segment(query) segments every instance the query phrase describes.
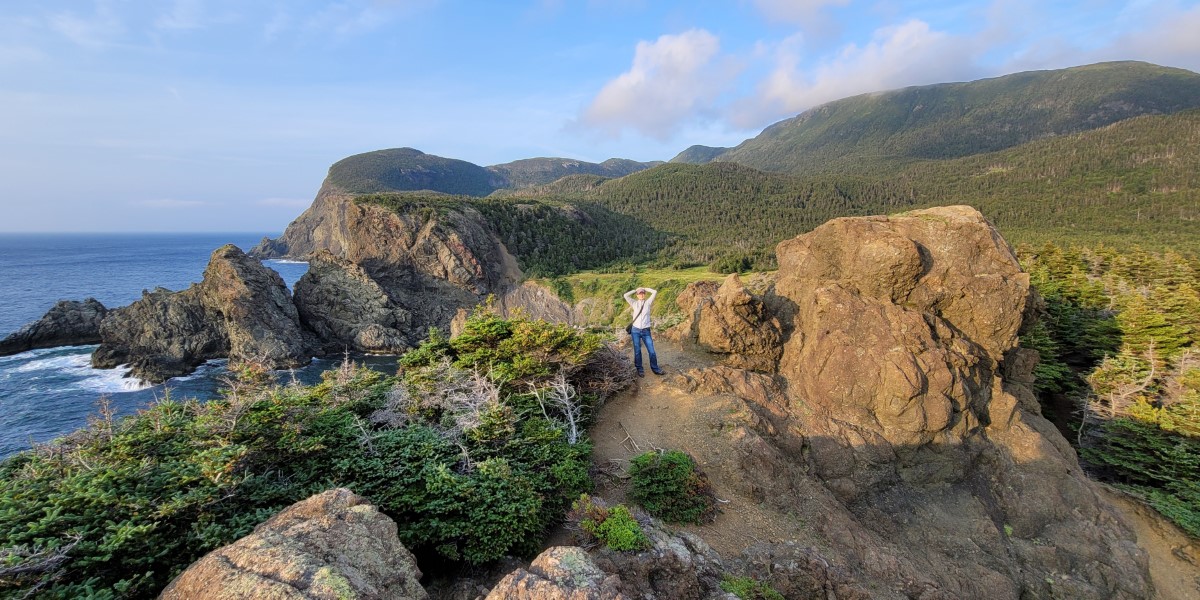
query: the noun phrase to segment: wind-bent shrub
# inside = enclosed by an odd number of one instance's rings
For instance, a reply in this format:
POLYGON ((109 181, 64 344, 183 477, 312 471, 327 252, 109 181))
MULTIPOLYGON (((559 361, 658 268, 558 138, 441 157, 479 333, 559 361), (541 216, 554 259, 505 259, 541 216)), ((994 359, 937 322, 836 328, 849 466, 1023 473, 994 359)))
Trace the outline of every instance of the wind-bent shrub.
POLYGON ((1022 261, 1046 304, 1041 321, 1022 333, 1021 345, 1039 351, 1036 388, 1048 402, 1046 414, 1052 413, 1057 399, 1082 409, 1058 416, 1080 434, 1069 438, 1080 443, 1079 453, 1090 472, 1139 497, 1193 535, 1200 536, 1200 412, 1200 264, 1172 252, 1156 254, 1136 249, 1120 253, 1111 248, 1061 248, 1048 244, 1038 249, 1023 248, 1022 261))
POLYGON ((583 373, 598 340, 543 324, 487 318, 484 325, 470 321, 468 331, 490 331, 486 343, 498 349, 484 362, 464 361, 462 369, 449 364, 460 349, 481 355, 475 342, 453 342, 434 336, 416 358, 406 357, 403 377, 393 377, 350 365, 329 371, 317 386, 278 386, 261 376, 235 380, 223 397, 207 402, 166 399, 127 419, 97 418, 84 430, 0 462, 0 597, 27 595, 52 598, 149 598, 202 554, 237 539, 282 508, 330 487, 343 486, 363 495, 396 521, 400 538, 421 560, 437 557, 478 564, 509 554, 536 551, 546 531, 591 484, 588 474, 590 446, 585 438, 570 444, 564 426, 551 411, 543 412, 528 390, 554 382, 524 365, 528 351, 551 373, 583 373), (521 389, 473 368, 477 365, 491 373, 520 373, 521 389))
POLYGON ((611 550, 631 552, 648 549, 652 544, 642 530, 641 526, 628 507, 620 504, 610 507, 600 498, 593 498, 583 493, 572 505, 571 511, 567 515, 568 526, 574 528, 584 536, 585 542, 592 541, 602 544, 611 550))
POLYGON ((698 470, 694 460, 686 453, 676 450, 662 452, 648 452, 636 457, 631 461, 630 474, 632 478, 632 498, 651 514, 669 522, 698 524, 712 521, 717 513, 715 498, 708 477, 698 470))

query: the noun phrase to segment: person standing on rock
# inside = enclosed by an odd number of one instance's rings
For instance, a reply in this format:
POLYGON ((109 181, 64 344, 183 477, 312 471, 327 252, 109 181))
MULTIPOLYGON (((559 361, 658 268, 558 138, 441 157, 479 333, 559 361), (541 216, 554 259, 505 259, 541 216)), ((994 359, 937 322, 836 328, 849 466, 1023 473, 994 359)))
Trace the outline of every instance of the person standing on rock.
POLYGON ((640 287, 635 290, 627 291, 623 296, 626 302, 630 305, 633 316, 633 320, 628 330, 632 339, 633 344, 634 364, 639 377, 644 377, 644 371, 641 352, 641 345, 645 343, 652 373, 659 375, 664 374, 658 364, 657 357, 651 333, 651 316, 652 306, 658 291, 651 288, 640 287))

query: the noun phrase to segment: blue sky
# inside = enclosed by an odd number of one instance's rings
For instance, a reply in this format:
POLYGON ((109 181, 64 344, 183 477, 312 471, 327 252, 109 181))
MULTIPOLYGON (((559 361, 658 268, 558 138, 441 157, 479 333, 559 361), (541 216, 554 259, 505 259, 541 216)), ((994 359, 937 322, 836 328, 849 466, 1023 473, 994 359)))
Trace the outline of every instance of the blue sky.
POLYGON ((330 164, 350 154, 404 145, 486 166, 540 155, 599 161, 612 157, 665 161, 692 144, 734 146, 770 124, 823 102, 864 92, 1131 58, 1200 72, 1200 2, 995 0, 987 2, 816 0, 531 0, 523 1, 377 0, 306 1, 184 0, 6 0, 0 12, 0 231, 280 231, 310 203, 330 164))

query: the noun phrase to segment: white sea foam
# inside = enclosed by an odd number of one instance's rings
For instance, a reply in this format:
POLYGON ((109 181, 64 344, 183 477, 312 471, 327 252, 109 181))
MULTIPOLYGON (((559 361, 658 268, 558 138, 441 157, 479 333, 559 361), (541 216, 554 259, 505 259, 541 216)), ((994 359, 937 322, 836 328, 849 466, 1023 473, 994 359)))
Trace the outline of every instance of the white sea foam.
POLYGON ((268 259, 264 262, 270 263, 287 264, 294 264, 307 265, 308 261, 299 260, 291 259, 268 259))
POLYGON ((77 389, 90 392, 107 393, 116 393, 141 390, 150 387, 136 379, 124 377, 125 369, 120 368, 104 370, 92 368, 90 358, 94 346, 77 346, 79 347, 41 349, 15 355, 16 360, 8 361, 0 365, 0 370, 7 371, 6 377, 16 373, 22 374, 20 378, 28 380, 27 386, 34 388, 44 385, 77 389))
POLYGON ((45 356, 60 354, 67 351, 77 350, 80 353, 89 354, 96 348, 95 344, 85 346, 61 347, 35 349, 12 355, 0 357, 0 367, 15 365, 18 370, 33 361, 45 356))
POLYGON ((45 358, 40 357, 51 353, 34 351, 26 353, 26 362, 16 364, 12 370, 21 373, 32 373, 44 371, 50 372, 73 371, 83 367, 90 367, 90 353, 84 352, 79 353, 51 355, 45 358))
POLYGON ((222 358, 220 359, 211 359, 200 365, 191 374, 173 378, 169 381, 176 382, 189 381, 210 376, 221 370, 226 368, 229 359, 222 358))
POLYGON ((105 393, 115 393, 139 391, 153 386, 136 378, 123 376, 127 370, 127 365, 120 365, 112 369, 94 369, 89 366, 86 370, 86 375, 75 384, 77 388, 92 392, 105 393))

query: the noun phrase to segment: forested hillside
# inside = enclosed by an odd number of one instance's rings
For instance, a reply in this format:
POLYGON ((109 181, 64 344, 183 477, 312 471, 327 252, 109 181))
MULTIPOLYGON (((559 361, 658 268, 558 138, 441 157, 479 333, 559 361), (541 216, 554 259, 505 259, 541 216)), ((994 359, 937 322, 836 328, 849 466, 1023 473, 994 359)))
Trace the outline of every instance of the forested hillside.
POLYGON ((661 162, 646 163, 616 158, 597 163, 561 158, 530 158, 488 167, 482 167, 466 161, 431 155, 412 148, 393 148, 354 155, 338 161, 330 168, 327 182, 336 188, 355 194, 420 191, 479 197, 486 196, 496 191, 531 187, 550 183, 568 176, 584 176, 608 178, 620 177, 655 166, 661 162))
POLYGON ((410 148, 395 148, 364 153, 344 158, 330 167, 327 182, 348 192, 357 193, 427 190, 453 194, 484 196, 498 188, 498 177, 485 169, 469 162, 432 155, 410 148))
POLYGON ((1046 302, 1046 312, 1037 327, 1022 336, 1022 345, 1038 350, 1042 360, 1036 372, 1037 384, 1047 411, 1074 444, 1094 474, 1138 496, 1193 535, 1200 538, 1200 262, 1171 252, 1118 251, 1110 247, 1068 248, 1048 244, 1037 249, 1023 248, 1021 260, 1046 302))
POLYGON ((881 214, 948 204, 971 204, 985 214, 1012 243, 1104 243, 1116 248, 1170 249, 1192 255, 1200 254, 1200 110, 1170 115, 1138 117, 1092 131, 1041 140, 1002 151, 952 160, 924 161, 895 172, 870 175, 818 175, 803 177, 767 173, 734 163, 718 162, 701 165, 670 163, 613 180, 589 175, 574 175, 550 184, 487 198, 444 197, 428 194, 375 195, 365 201, 388 203, 399 211, 415 202, 429 207, 471 204, 487 216, 530 275, 556 275, 621 263, 652 261, 662 265, 714 265, 723 270, 768 269, 774 266, 774 245, 836 217, 881 214))
POLYGON ((828 103, 766 128, 761 134, 714 158, 738 163, 768 171, 801 174, 821 172, 871 172, 883 168, 897 168, 916 160, 955 158, 1005 149, 1042 138, 1085 131, 1139 115, 1164 114, 1200 107, 1200 75, 1189 71, 1136 62, 1111 62, 1059 70, 1028 72, 964 83, 948 83, 866 94, 828 103))
POLYGON ((488 170, 498 175, 502 180, 499 187, 509 189, 519 189, 549 183, 571 175, 588 175, 613 178, 620 177, 655 166, 661 162, 648 163, 616 158, 597 163, 561 158, 531 158, 487 167, 488 170))
POLYGON ((561 275, 616 263, 635 263, 649 261, 670 242, 667 235, 643 224, 636 219, 592 203, 571 204, 562 202, 534 201, 527 199, 479 198, 422 193, 382 193, 359 196, 356 202, 380 205, 401 214, 441 214, 470 207, 483 214, 510 252, 516 256, 524 273, 531 277, 561 275))

